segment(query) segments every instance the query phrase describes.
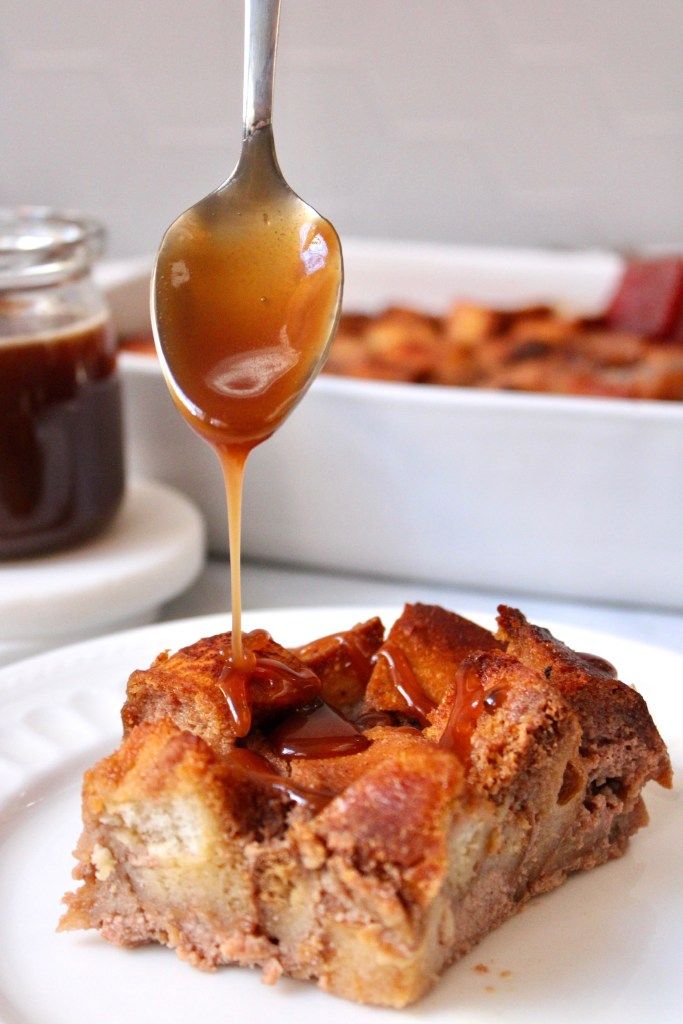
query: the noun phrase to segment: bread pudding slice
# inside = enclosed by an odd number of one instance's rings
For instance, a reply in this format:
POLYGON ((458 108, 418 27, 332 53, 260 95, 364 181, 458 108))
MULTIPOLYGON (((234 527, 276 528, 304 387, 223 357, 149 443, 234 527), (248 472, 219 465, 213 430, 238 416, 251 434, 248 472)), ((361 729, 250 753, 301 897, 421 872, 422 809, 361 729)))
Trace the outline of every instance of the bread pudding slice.
POLYGON ((385 639, 379 619, 287 652, 260 630, 246 636, 255 672, 240 684, 249 708, 241 717, 230 687, 230 634, 207 638, 132 675, 123 711, 124 737, 119 749, 86 773, 83 790, 84 829, 76 851, 79 888, 67 897, 61 928, 97 928, 108 941, 123 945, 159 941, 199 968, 233 964, 260 966, 268 982, 282 974, 316 981, 324 990, 361 1002, 401 1008, 419 998, 452 963, 535 894, 557 887, 569 874, 622 855, 631 835, 648 821, 640 792, 649 779, 669 786, 671 771, 666 749, 639 694, 616 679, 607 662, 571 651, 514 609, 500 607, 498 635, 434 606, 408 605, 385 639))

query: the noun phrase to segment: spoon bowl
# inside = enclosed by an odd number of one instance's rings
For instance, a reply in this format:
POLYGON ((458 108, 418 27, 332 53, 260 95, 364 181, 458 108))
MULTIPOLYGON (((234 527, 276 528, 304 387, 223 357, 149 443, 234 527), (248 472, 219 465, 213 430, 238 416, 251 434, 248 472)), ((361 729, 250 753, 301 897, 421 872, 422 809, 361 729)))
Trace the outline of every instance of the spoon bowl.
POLYGON ((294 193, 282 176, 276 161, 271 127, 267 124, 246 137, 236 171, 223 185, 182 214, 166 232, 159 251, 153 281, 152 300, 157 346, 166 379, 175 402, 196 430, 213 442, 253 446, 270 435, 299 401, 321 367, 338 322, 343 278, 341 247, 334 227, 294 193))
POLYGON ((152 322, 160 361, 173 399, 190 424, 220 451, 246 452, 272 434, 300 400, 321 367, 338 322, 343 280, 341 246, 333 226, 295 194, 286 182, 277 163, 272 130, 273 75, 281 0, 245 0, 244 129, 241 155, 235 171, 225 183, 181 215, 165 233, 157 258, 152 284, 152 322))

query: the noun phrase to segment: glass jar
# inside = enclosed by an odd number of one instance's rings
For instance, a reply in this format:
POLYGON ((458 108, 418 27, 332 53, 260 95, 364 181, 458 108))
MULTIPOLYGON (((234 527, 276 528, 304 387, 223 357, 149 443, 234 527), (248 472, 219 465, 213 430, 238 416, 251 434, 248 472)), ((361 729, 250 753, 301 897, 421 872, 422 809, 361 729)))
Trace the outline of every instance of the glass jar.
POLYGON ((39 207, 26 207, 0 210, 0 559, 47 553, 74 544, 99 532, 112 518, 122 499, 124 479, 119 381, 116 370, 116 342, 108 310, 91 277, 92 262, 103 250, 104 232, 100 225, 83 217, 39 207))

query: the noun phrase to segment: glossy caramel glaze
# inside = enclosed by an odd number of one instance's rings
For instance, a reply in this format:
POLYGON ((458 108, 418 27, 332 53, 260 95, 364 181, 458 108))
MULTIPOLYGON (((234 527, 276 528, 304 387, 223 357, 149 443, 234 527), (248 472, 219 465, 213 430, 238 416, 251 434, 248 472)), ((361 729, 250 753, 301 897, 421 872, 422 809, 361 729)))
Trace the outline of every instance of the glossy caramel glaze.
POLYGON ((268 736, 269 745, 275 754, 286 759, 339 757, 358 753, 370 747, 370 741, 363 736, 362 732, 323 701, 319 700, 308 706, 295 710, 268 736))
POLYGON ((244 651, 241 665, 237 665, 232 656, 232 649, 221 651, 225 664, 218 681, 218 686, 224 696, 234 724, 235 735, 239 738, 248 735, 252 724, 252 705, 265 706, 272 711, 289 706, 294 702, 302 705, 316 699, 321 691, 318 677, 303 664, 297 669, 276 658, 263 653, 258 649, 271 640, 266 630, 255 630, 245 636, 250 649, 244 651))
POLYGON ((304 205, 274 172, 270 163, 272 140, 268 132, 256 132, 233 178, 222 188, 182 215, 163 239, 153 287, 160 354, 173 397, 192 426, 213 444, 252 447, 271 435, 302 396, 322 362, 336 322, 341 286, 341 251, 334 228, 304 205))
POLYGON ((416 718, 424 727, 429 724, 429 716, 436 706, 424 692, 417 679, 403 650, 397 645, 388 641, 380 649, 375 656, 376 659, 383 658, 389 670, 392 684, 405 702, 407 715, 416 718))
POLYGON ((358 678, 364 684, 370 676, 373 664, 373 656, 365 651, 352 631, 342 631, 337 633, 327 635, 312 643, 293 649, 293 653, 300 657, 305 659, 310 650, 314 647, 318 647, 328 641, 336 643, 358 678))
POLYGON ((278 774, 268 760, 255 752, 241 747, 234 747, 227 756, 226 763, 231 769, 241 773, 250 780, 254 779, 263 784, 275 794, 283 796, 297 805, 306 808, 316 815, 329 802, 333 794, 326 791, 314 790, 299 786, 286 777, 278 774))
POLYGON ((450 750, 465 764, 469 763, 472 736, 481 714, 485 712, 492 714, 504 702, 507 692, 504 686, 487 690, 483 687, 476 661, 462 665, 457 675, 457 693, 445 729, 438 743, 441 748, 450 750))

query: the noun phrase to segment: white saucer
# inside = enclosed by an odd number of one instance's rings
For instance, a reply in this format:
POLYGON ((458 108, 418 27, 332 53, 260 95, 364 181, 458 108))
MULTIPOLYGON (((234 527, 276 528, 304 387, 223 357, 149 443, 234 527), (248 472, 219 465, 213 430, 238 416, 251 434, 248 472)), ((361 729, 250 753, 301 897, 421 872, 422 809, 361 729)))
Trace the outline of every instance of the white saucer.
POLYGON ((110 631, 151 621, 160 606, 191 585, 203 566, 205 545, 204 524, 199 512, 188 499, 163 484, 136 480, 129 483, 122 507, 110 527, 103 534, 75 548, 48 556, 0 563, 0 664, 41 650, 110 631))
MULTIPOLYGON (((634 837, 625 857, 572 878, 553 894, 535 899, 521 914, 504 924, 446 973, 433 992, 413 1008, 399 1012, 350 1005, 307 984, 284 979, 274 988, 261 985, 259 973, 242 967, 206 974, 191 968, 161 946, 124 950, 108 945, 95 932, 55 934, 61 894, 71 887, 72 850, 80 829, 80 784, 83 770, 120 742, 120 712, 127 674, 148 664, 161 649, 177 647, 228 628, 227 614, 163 623, 52 652, 0 671, 0 1024, 147 1024, 153 1018, 169 1024, 279 1021, 284 1024, 486 1024, 669 1024, 679 1019, 683 996, 683 859, 680 851, 683 820, 681 794, 649 785, 644 796, 651 816, 650 826, 634 837)), ((641 691, 668 744, 676 772, 683 766, 683 656, 659 648, 551 623, 554 632, 573 647, 606 656, 641 691)), ((300 608, 246 614, 244 628, 266 627, 282 644, 297 645, 379 613, 388 626, 398 609, 300 608)), ((490 628, 491 619, 471 616, 490 628)))

